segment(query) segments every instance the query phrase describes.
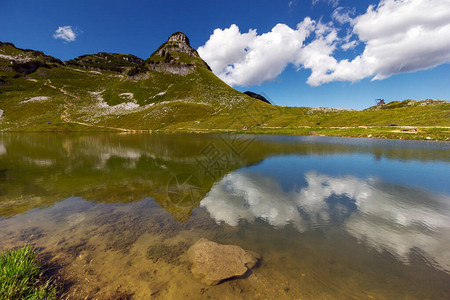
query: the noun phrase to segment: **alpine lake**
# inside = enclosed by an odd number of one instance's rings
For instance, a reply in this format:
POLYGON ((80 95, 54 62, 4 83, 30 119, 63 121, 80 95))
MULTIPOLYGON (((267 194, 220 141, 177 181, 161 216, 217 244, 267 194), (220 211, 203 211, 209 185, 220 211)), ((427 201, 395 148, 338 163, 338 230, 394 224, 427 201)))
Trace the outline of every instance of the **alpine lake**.
POLYGON ((10 249, 28 244, 37 248, 47 273, 59 281, 68 299, 450 299, 450 142, 442 142, 296 136, 208 134, 92 133, 1 133, 0 138, 0 249, 10 249), (202 237, 221 244, 236 245, 259 254, 262 260, 244 276, 211 286, 205 285, 191 273, 192 266, 186 251, 202 237))

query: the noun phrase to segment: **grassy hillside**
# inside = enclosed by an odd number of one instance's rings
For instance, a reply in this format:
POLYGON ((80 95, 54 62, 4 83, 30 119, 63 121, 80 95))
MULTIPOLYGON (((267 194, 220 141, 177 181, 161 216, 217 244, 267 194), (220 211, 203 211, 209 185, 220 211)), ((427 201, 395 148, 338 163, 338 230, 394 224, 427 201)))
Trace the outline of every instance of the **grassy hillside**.
POLYGON ((220 131, 299 134, 448 140, 450 123, 450 103, 446 101, 397 101, 360 111, 323 108, 289 107, 274 106, 248 96, 231 88, 214 75, 207 65, 189 45, 189 40, 182 33, 175 33, 145 61, 133 55, 104 53, 81 56, 66 63, 37 51, 19 49, 8 43, 0 43, 0 131, 72 131, 105 130, 141 130, 209 132, 220 131))

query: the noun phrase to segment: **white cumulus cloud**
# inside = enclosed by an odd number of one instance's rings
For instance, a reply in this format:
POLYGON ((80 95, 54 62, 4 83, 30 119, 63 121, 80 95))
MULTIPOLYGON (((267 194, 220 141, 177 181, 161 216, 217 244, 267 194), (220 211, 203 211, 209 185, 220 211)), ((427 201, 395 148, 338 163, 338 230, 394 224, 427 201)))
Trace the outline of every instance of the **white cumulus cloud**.
POLYGON ((53 35, 53 38, 57 39, 61 39, 67 42, 72 42, 76 40, 76 38, 77 34, 73 31, 72 26, 60 26, 55 32, 53 35))
POLYGON ((302 48, 303 42, 309 35, 315 24, 310 18, 306 18, 303 22, 299 23, 295 30, 284 24, 279 24, 274 27, 271 32, 260 35, 257 34, 256 30, 250 30, 246 33, 240 33, 238 26, 232 25, 226 29, 216 29, 204 46, 201 46, 198 50, 200 55, 211 67, 215 73, 230 85, 244 85, 259 84, 265 81, 272 80, 278 76, 292 60, 292 59, 298 55, 298 50, 302 48))
POLYGON ((355 8, 351 9, 343 7, 337 7, 333 12, 331 16, 332 16, 333 20, 334 20, 341 24, 348 23, 352 22, 353 20, 350 16, 355 14, 355 8))
MULTIPOLYGON (((379 4, 369 6, 365 13, 354 17, 354 10, 340 7, 336 8, 331 16, 335 23, 325 23, 306 18, 293 29, 284 24, 278 24, 270 32, 259 34, 254 29, 242 34, 236 24, 224 29, 216 29, 207 42, 197 50, 217 75, 230 85, 248 86, 276 79, 290 63, 300 69, 311 69, 311 74, 307 81, 309 85, 316 86, 335 81, 357 81, 370 76, 374 80, 381 80, 396 74, 427 69, 450 62, 450 0, 381 0, 379 4), (359 44, 364 44, 363 50, 353 58, 336 59, 336 51, 353 49, 359 44)), ((339 1, 330 1, 333 5, 339 1)))

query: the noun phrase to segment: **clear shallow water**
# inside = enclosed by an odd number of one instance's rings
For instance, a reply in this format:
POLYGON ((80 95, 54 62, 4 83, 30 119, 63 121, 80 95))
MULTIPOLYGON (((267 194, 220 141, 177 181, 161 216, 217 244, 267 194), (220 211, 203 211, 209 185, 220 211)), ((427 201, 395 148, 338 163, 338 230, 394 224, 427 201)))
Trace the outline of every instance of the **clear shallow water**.
POLYGON ((450 145, 446 143, 387 141, 317 137, 265 136, 113 134, 109 135, 3 134, 0 138, 0 249, 31 243, 37 246, 54 274, 64 279, 67 293, 73 298, 106 298, 119 295, 131 295, 137 299, 152 298, 216 298, 347 299, 351 298, 396 299, 446 299, 450 293, 450 145), (247 278, 228 282, 212 287, 205 286, 190 274, 186 251, 201 236, 222 243, 235 244, 262 254, 263 262, 247 278))

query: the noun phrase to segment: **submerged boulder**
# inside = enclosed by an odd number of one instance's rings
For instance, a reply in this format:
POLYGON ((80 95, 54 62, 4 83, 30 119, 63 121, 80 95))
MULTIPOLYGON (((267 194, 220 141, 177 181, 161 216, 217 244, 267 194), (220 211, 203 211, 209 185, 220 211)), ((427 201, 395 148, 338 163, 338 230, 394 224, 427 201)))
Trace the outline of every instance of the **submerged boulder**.
POLYGON ((234 245, 222 245, 203 238, 195 243, 188 251, 189 257, 193 264, 193 266, 191 270, 195 277, 200 278, 206 285, 216 285, 227 279, 234 278, 238 278, 244 276, 248 270, 254 268, 260 258, 259 255, 251 251, 245 250, 238 246, 234 245))

